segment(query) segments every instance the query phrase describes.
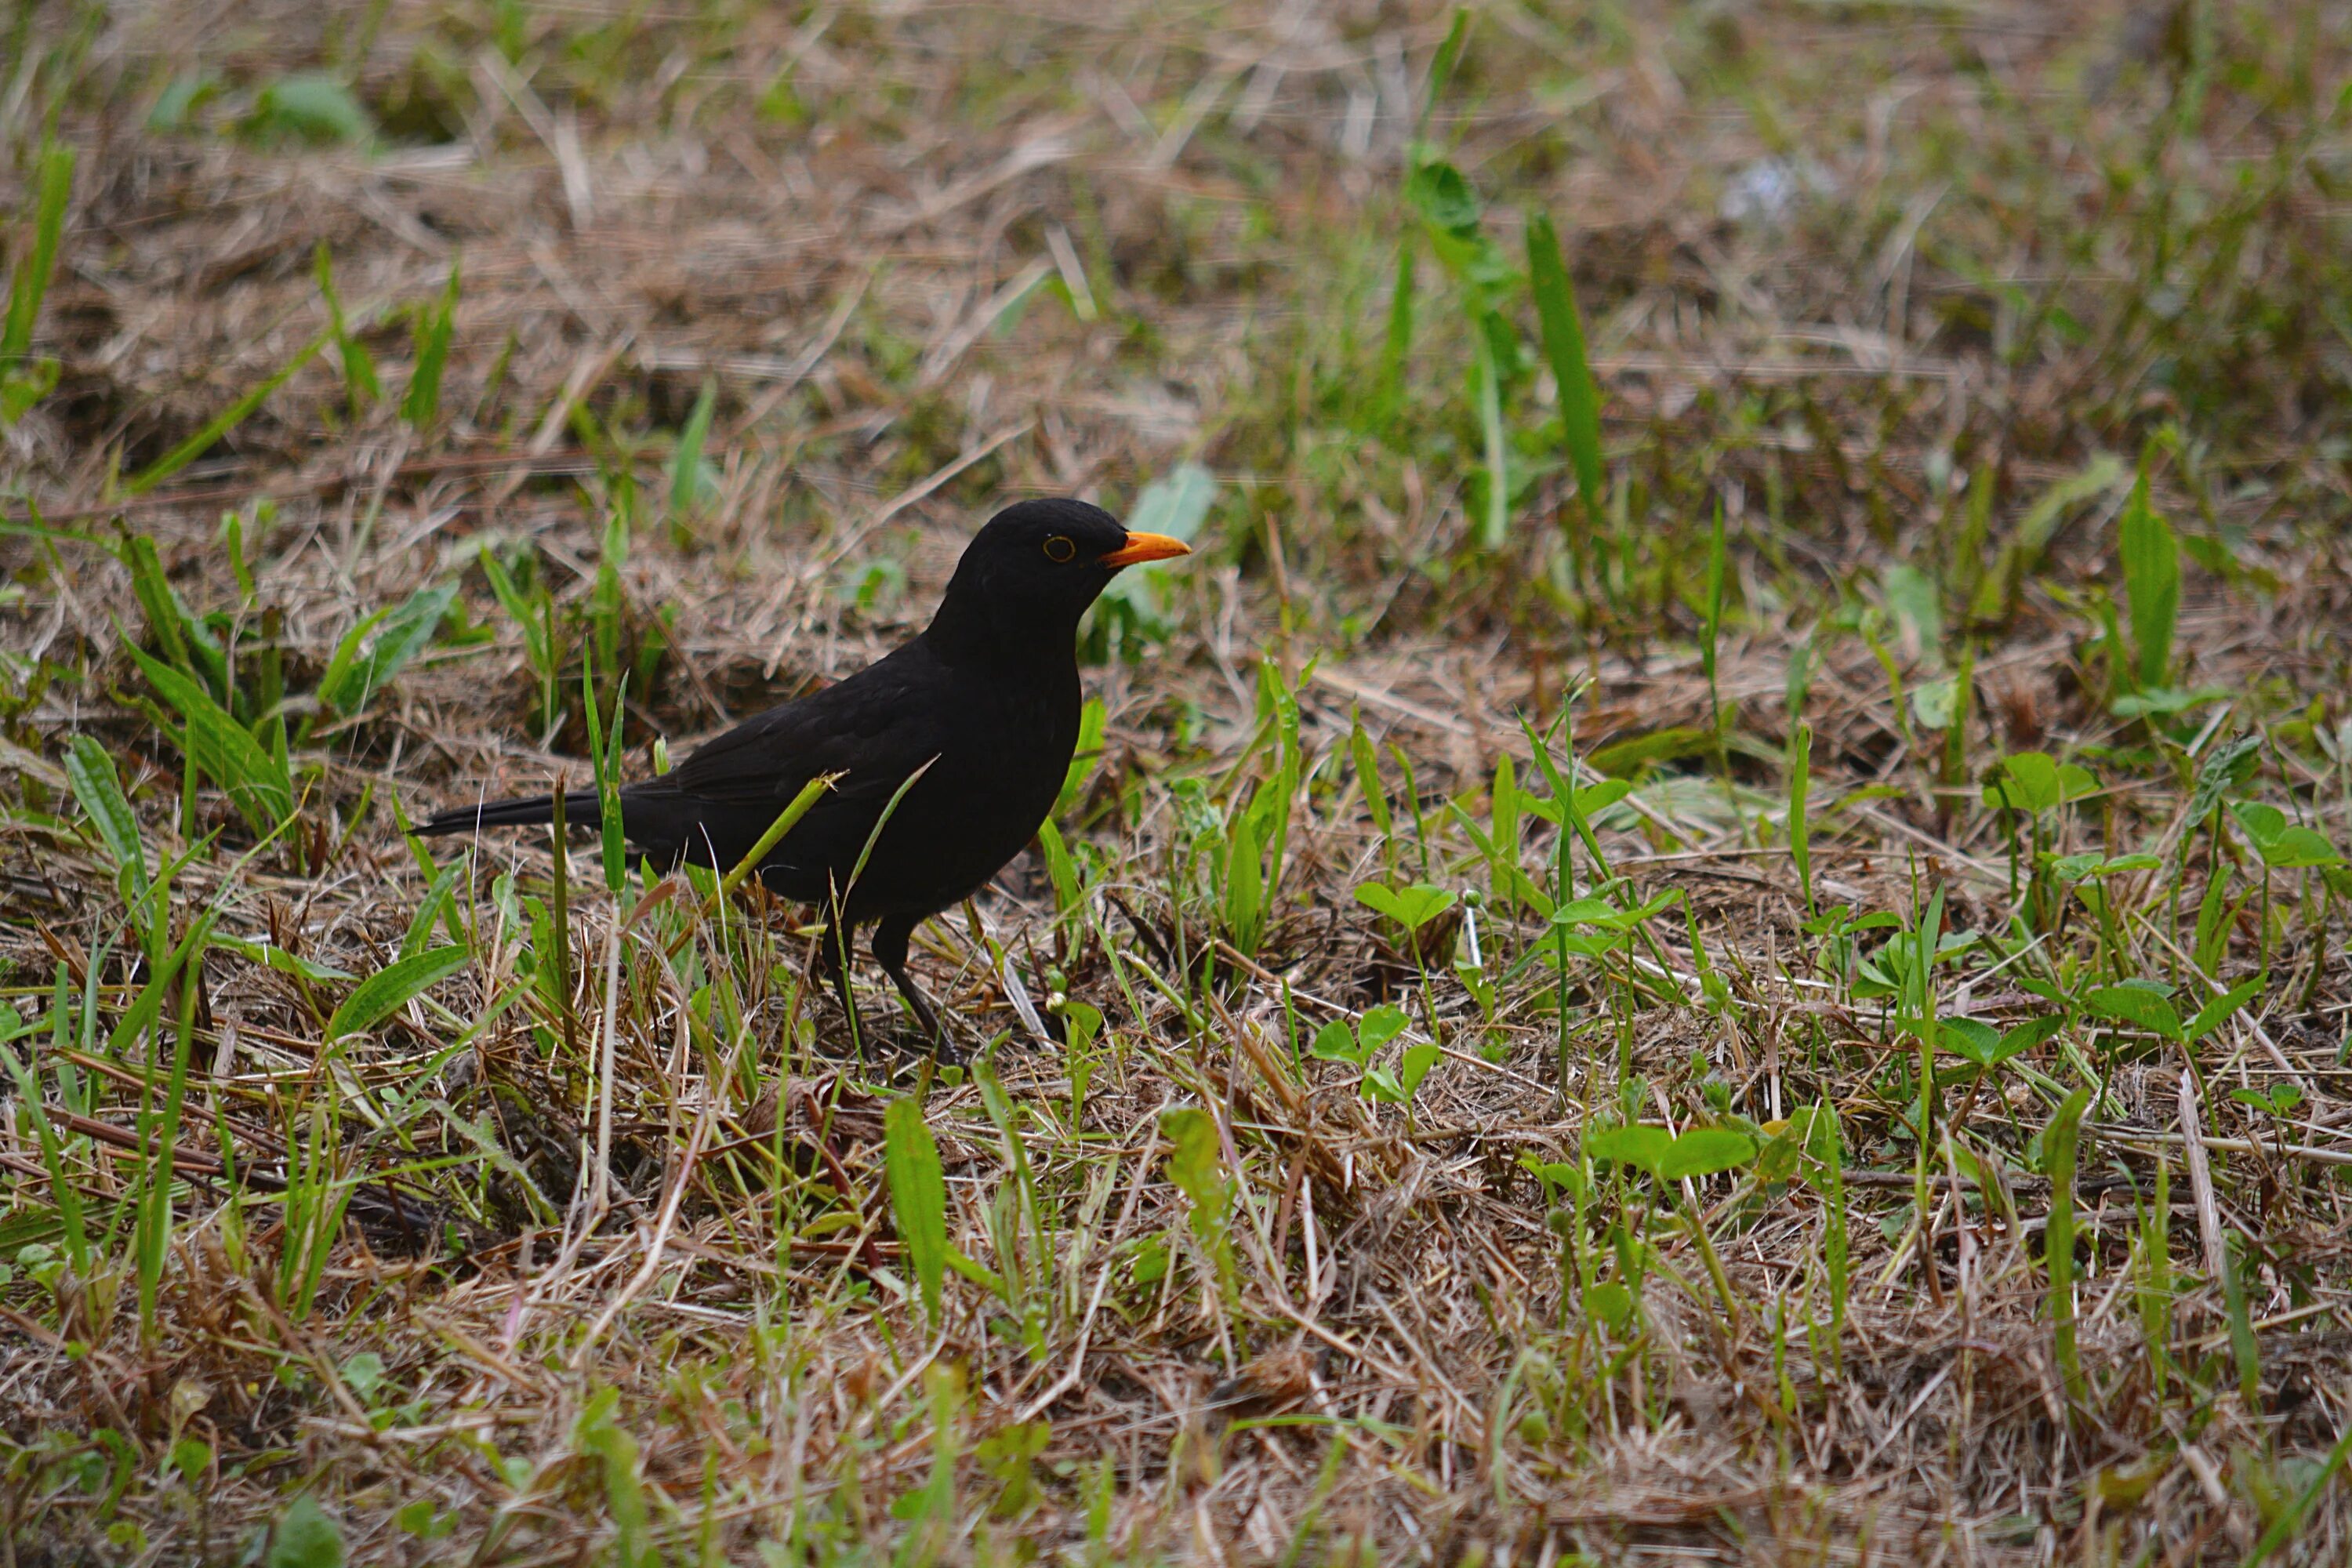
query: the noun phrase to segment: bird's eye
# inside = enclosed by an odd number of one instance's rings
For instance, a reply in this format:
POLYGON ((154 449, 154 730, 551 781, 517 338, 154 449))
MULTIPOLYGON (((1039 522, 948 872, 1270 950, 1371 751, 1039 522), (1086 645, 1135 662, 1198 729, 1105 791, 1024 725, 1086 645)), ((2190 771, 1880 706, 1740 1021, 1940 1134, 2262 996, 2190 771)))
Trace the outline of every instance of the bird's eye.
POLYGON ((1076 552, 1076 546, 1068 537, 1055 535, 1045 540, 1043 546, 1044 552, 1050 560, 1057 563, 1064 563, 1072 560, 1076 552))

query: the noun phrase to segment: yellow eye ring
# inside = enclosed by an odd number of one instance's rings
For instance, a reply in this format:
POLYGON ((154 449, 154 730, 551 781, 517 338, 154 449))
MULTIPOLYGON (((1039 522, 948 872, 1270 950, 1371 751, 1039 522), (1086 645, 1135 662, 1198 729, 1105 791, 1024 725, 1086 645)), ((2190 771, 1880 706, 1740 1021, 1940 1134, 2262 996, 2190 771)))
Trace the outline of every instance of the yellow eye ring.
POLYGON ((1049 537, 1044 542, 1043 550, 1048 559, 1057 563, 1065 563, 1072 560, 1076 552, 1076 547, 1073 542, 1066 536, 1055 535, 1049 537))

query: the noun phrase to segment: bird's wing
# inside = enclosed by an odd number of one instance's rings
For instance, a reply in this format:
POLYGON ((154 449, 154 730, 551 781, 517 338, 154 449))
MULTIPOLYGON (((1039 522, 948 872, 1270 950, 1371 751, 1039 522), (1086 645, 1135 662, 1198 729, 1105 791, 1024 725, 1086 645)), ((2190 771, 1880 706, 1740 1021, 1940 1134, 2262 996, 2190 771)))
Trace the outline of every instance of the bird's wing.
POLYGON ((825 690, 764 712, 709 742, 664 776, 638 787, 724 806, 752 807, 770 803, 778 810, 814 776, 839 773, 828 801, 853 801, 877 795, 886 799, 937 752, 940 727, 929 718, 937 702, 913 668, 897 668, 894 656, 825 690))

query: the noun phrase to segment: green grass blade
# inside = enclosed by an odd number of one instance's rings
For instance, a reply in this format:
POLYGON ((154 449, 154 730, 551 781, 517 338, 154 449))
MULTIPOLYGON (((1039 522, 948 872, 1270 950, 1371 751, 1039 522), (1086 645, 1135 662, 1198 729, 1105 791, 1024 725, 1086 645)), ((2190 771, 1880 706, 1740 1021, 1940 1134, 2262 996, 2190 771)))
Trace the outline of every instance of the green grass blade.
POLYGON ((2338 1439, 2322 1461, 2311 1470, 2302 1489, 2286 1507, 2279 1510, 2244 1561, 2244 1568, 2256 1568, 2297 1534, 2315 1501, 2352 1458, 2352 1422, 2347 1422, 2338 1439))
POLYGON ((1453 15, 1447 33, 1433 57, 1427 88, 1414 133, 1415 142, 1424 139, 1431 116, 1444 95, 1465 47, 1471 17, 1468 8, 1457 6, 1453 15))
POLYGON ((455 310, 461 290, 461 264, 453 259, 444 291, 436 304, 419 310, 414 329, 415 364, 400 412, 401 418, 414 429, 423 432, 438 416, 443 379, 453 333, 455 310))
MULTIPOLYGON (((152 1123, 147 1130, 145 1168, 142 1179, 142 1205, 135 1227, 139 1313, 142 1339, 152 1345, 158 1335, 157 1302, 163 1268, 170 1253, 174 1214, 172 1194, 173 1159, 185 1093, 199 986, 184 984, 180 993, 170 1067, 152 1123)), ((200 919, 191 942, 201 963, 202 938, 209 930, 213 919, 209 913, 200 919)), ((151 1056, 150 1089, 152 1098, 152 1059, 151 1056)))
POLYGON ((1052 816, 1061 816, 1076 808, 1101 760, 1107 724, 1108 709, 1102 698, 1098 696, 1087 698, 1081 711, 1079 733, 1052 816))
POLYGON ((2151 689, 2164 685, 2168 674, 2179 603, 2180 579, 2177 541, 2168 522, 2149 505, 2148 461, 2144 458, 2120 521, 2118 543, 2130 611, 2137 687, 2151 689))
POLYGON ((2252 1326, 2251 1310, 2244 1286, 2245 1266, 2242 1240, 2233 1233, 2225 1238, 2222 1279, 2225 1312, 2232 1354, 2238 1376, 2241 1397, 2249 1414, 2257 1415, 2261 1412, 2259 1343, 2252 1326))
POLYGON ((1565 445, 1577 478, 1589 528, 1598 526, 1607 481, 1600 441, 1598 386, 1590 366, 1586 339, 1562 248, 1549 214, 1538 209, 1528 216, 1526 235, 1530 286, 1537 308, 1542 343, 1554 374, 1565 445))
POLYGON ((836 773, 821 775, 807 782, 740 861, 725 875, 719 887, 722 893, 730 892, 755 871, 767 856, 824 793, 843 775, 836 773))
POLYGON ((1788 745, 1789 808, 1786 826, 1791 858, 1797 871, 1808 918, 1817 913, 1811 858, 1808 805, 1810 788, 1810 757, 1812 735, 1810 725, 1801 721, 1792 728, 1788 745))
POLYGON ((2048 1309, 2053 1327, 2053 1352, 2069 1399, 2082 1403, 2088 1394, 2077 1351, 2077 1327, 2074 1289, 2074 1183, 2080 1122, 2090 1100, 2088 1086, 2078 1088, 2062 1103, 2044 1133, 2044 1148, 2052 1192, 2045 1239, 2045 1260, 2048 1275, 2048 1309))
POLYGON ((138 496, 150 491, 210 449, 226 433, 247 419, 268 396, 296 374, 336 339, 331 328, 308 342, 282 368, 241 396, 194 434, 124 484, 125 494, 138 496))
POLYGON ((51 140, 45 142, 38 155, 35 181, 37 188, 31 227, 33 244, 12 274, 5 325, 0 328, 0 374, 15 370, 29 352, 33 332, 54 270, 76 159, 74 149, 51 140))
MULTIPOLYGON (((80 1192, 67 1167, 63 1145, 47 1115, 37 1074, 29 1059, 22 1060, 6 1049, 0 1049, 0 1061, 5 1061, 16 1086, 18 1114, 31 1122, 68 1250, 68 1261, 80 1278, 89 1277, 90 1252, 80 1192)), ((60 1005, 64 993, 60 965, 60 1005)))
POLYGON ((1507 467, 1507 435, 1503 416, 1499 369, 1486 319, 1474 317, 1471 334, 1474 352, 1473 375, 1484 441, 1486 473, 1486 503, 1479 534, 1480 549, 1490 552, 1501 548, 1508 535, 1509 488, 1507 467))
POLYGON ((583 700, 595 786, 599 797, 602 857, 607 888, 616 895, 625 884, 626 869, 625 837, 620 803, 620 735, 625 714, 625 675, 616 687, 608 737, 595 694, 594 658, 583 657, 583 700))
POLYGON ((673 455, 667 478, 669 520, 673 525, 680 523, 696 509, 704 487, 701 474, 705 450, 715 411, 718 385, 715 379, 706 379, 673 455))
POLYGON ((316 247, 314 265, 316 282, 328 312, 345 380, 347 412, 355 418, 381 396, 382 389, 372 354, 351 327, 333 281, 331 251, 324 239, 316 247))
POLYGON ((1384 426, 1396 419, 1403 405, 1405 368, 1413 331, 1414 316, 1415 228, 1406 224, 1399 233, 1393 273, 1394 279, 1378 374, 1377 422, 1384 426))

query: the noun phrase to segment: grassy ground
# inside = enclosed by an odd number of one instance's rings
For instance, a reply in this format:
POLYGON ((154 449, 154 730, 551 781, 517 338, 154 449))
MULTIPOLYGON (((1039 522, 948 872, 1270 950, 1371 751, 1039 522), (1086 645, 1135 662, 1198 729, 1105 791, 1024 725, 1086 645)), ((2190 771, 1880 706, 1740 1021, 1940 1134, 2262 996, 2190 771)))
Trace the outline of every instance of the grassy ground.
POLYGON ((15 7, 0 61, 0 188, 12 297, 0 358, 0 1563, 1528 1563, 1639 1559, 2343 1563, 2352 1547, 2352 15, 2332 4, 1633 5, 1432 7, 530 5, 518 0, 105 7, 15 7), (1039 847, 919 941, 918 966, 980 1058, 919 1070, 867 973, 865 1060, 806 967, 809 916, 698 880, 646 887, 593 841, 419 845, 398 827, 435 805, 648 770, 698 735, 854 668, 920 624, 963 538, 997 501, 1079 492, 1200 546, 1098 612, 1087 647, 1097 730, 1039 847))

